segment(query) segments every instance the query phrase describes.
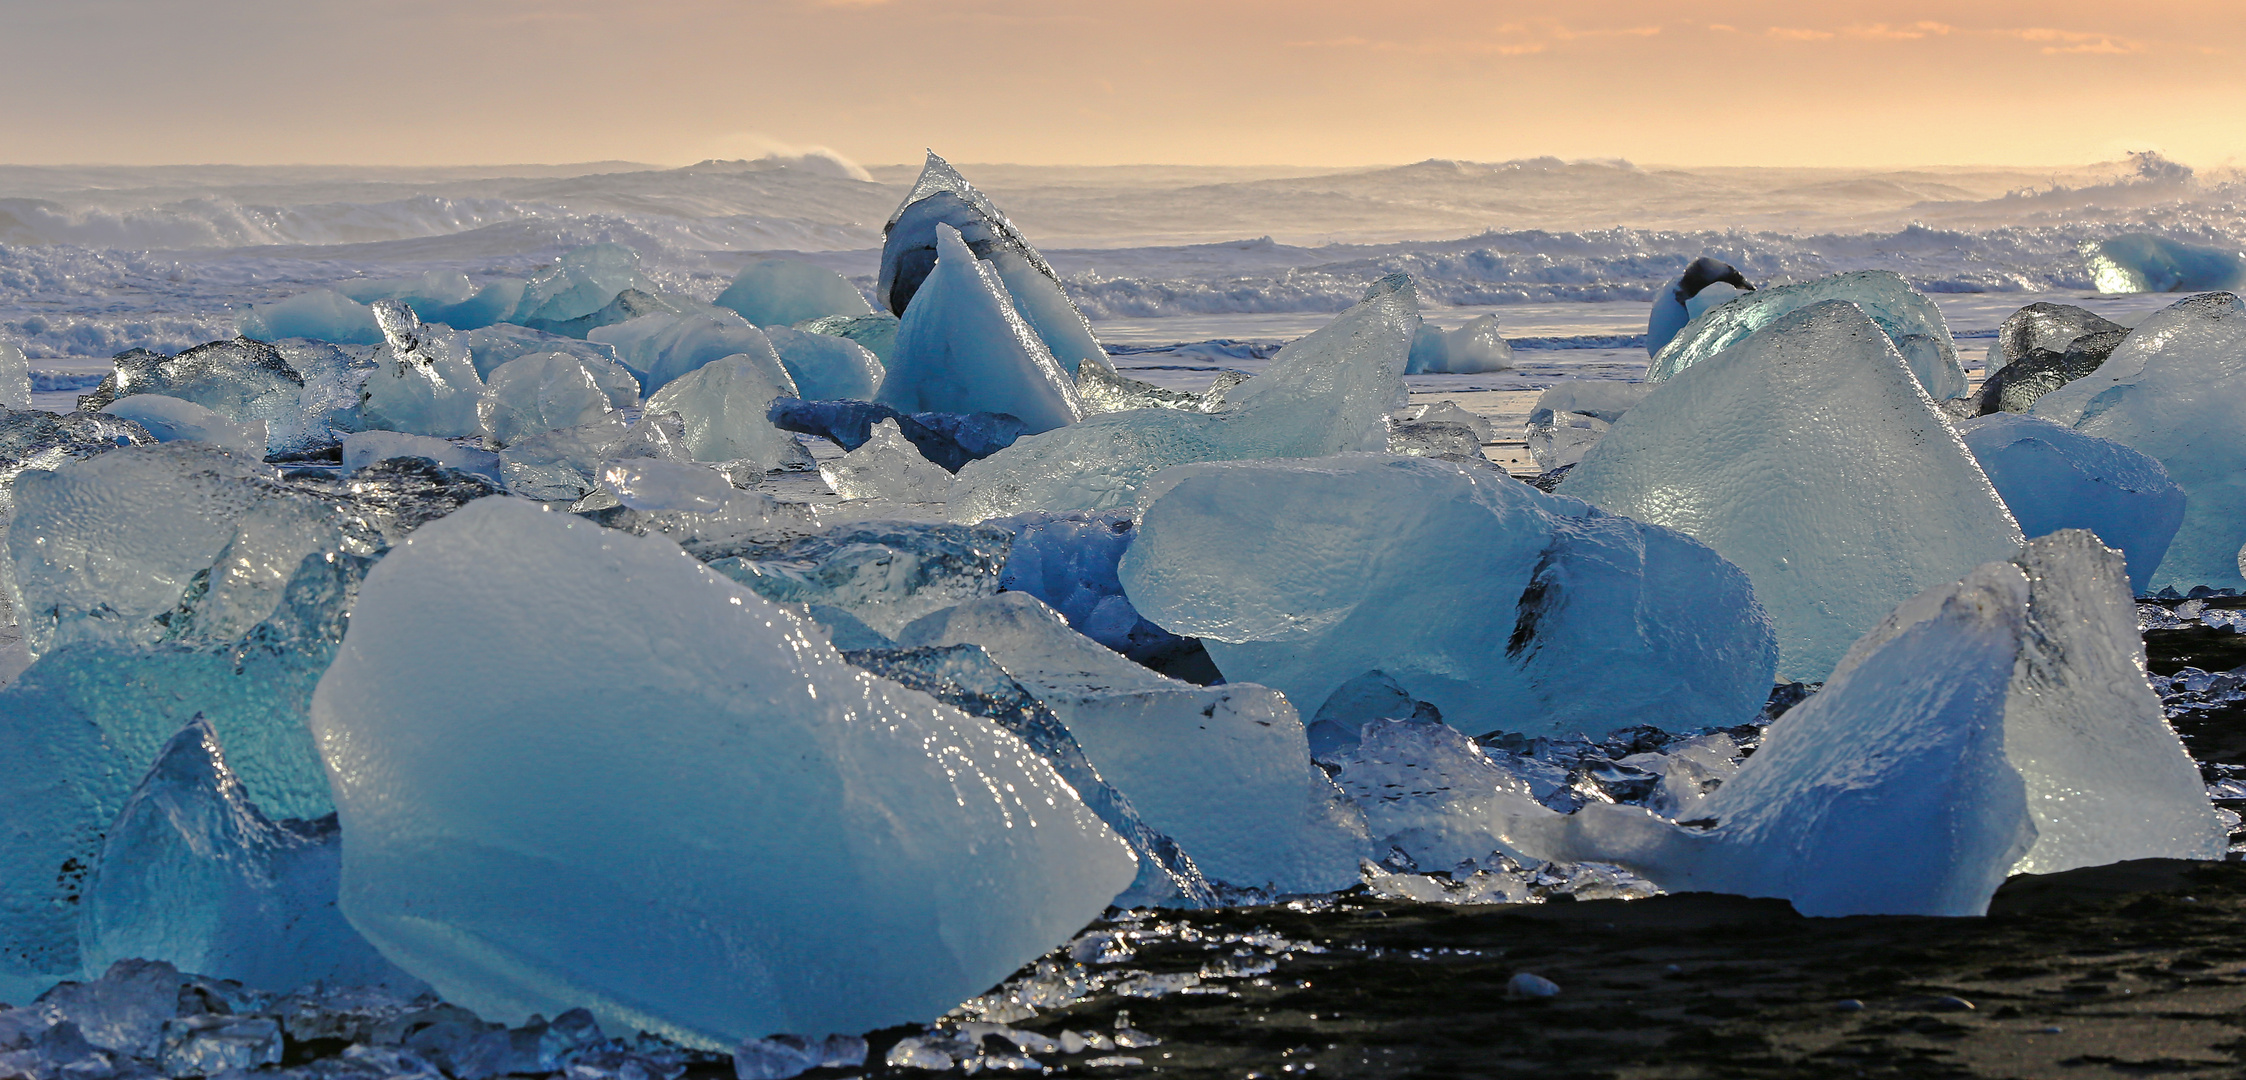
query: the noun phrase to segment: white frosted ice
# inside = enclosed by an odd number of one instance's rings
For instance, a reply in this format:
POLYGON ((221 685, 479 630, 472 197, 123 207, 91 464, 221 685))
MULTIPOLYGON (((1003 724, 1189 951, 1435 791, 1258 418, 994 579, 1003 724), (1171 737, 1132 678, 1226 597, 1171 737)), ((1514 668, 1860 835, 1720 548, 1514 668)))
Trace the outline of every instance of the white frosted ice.
POLYGON ((1363 301, 1326 326, 1283 348, 1264 373, 1232 388, 1218 412, 1148 409, 1097 415, 1056 431, 1022 438, 1006 449, 961 468, 951 506, 953 520, 979 520, 1027 511, 1101 510, 1134 504, 1139 487, 1163 468, 1199 461, 1319 457, 1343 452, 1386 450, 1389 434, 1387 415, 1406 405, 1402 374, 1419 317, 1410 278, 1397 273, 1374 284, 1363 301))
POLYGON ((81 903, 80 945, 86 971, 102 971, 126 959, 162 960, 189 972, 273 992, 289 992, 317 981, 344 986, 388 985, 410 996, 423 986, 388 963, 335 911, 341 848, 332 824, 270 821, 250 800, 226 763, 216 732, 199 718, 167 743, 107 831, 81 903))
POLYGON ((1302 722, 1286 698, 1266 687, 1243 682, 1204 688, 1160 675, 1071 630, 1059 614, 1029 594, 1008 591, 925 616, 899 631, 897 641, 906 647, 976 643, 1060 718, 1100 775, 1124 794, 1148 825, 1174 838, 1208 878, 1239 886, 1290 892, 1329 891, 1355 882, 1358 860, 1370 852, 1362 818, 1310 759, 1302 722))
POLYGON ((904 438, 900 427, 895 419, 884 419, 875 424, 868 440, 839 459, 820 463, 819 472, 832 491, 846 499, 878 499, 908 503, 942 503, 948 500, 954 480, 951 474, 925 458, 913 444, 904 438))
POLYGON ((2236 556, 2246 540, 2246 441, 2239 434, 2246 411, 2246 306, 2230 293, 2211 293, 2187 299, 2144 319, 2096 370, 2038 398, 2030 414, 2126 445, 2159 461, 2186 496, 2183 519, 2148 587, 2246 589, 2236 556))
POLYGON ((136 394, 121 398, 101 410, 106 413, 137 423, 160 442, 191 440, 204 442, 261 457, 265 454, 268 440, 266 422, 260 419, 240 424, 192 402, 160 394, 136 394))
POLYGON ((32 388, 29 363, 23 351, 11 343, 0 341, 0 407, 15 409, 30 409, 32 388))
POLYGON ((500 456, 496 453, 437 438, 382 430, 353 432, 343 440, 341 449, 343 471, 347 474, 383 461, 400 458, 420 458, 442 467, 484 476, 497 482, 501 479, 500 456))
POLYGON ((804 321, 831 316, 862 316, 874 312, 863 296, 845 277, 827 268, 795 260, 773 259, 756 261, 745 267, 714 302, 716 306, 735 311, 751 323, 763 328, 786 327, 804 321))
POLYGON ((1526 444, 1539 470, 1547 471, 1576 463, 1621 415, 1642 401, 1654 388, 1654 384, 1572 379, 1557 382, 1542 393, 1532 407, 1525 428, 1526 444))
POLYGON ((672 381, 648 398, 648 410, 677 414, 684 429, 684 448, 695 460, 712 462, 751 460, 767 470, 778 467, 791 456, 795 437, 775 427, 768 418, 773 400, 791 393, 791 387, 772 378, 772 366, 752 355, 737 355, 714 360, 672 381))
POLYGON ((716 359, 739 356, 756 365, 762 375, 792 396, 797 390, 767 335, 732 312, 714 307, 690 312, 653 314, 594 329, 588 339, 613 346, 620 362, 638 379, 643 393, 651 397, 669 383, 716 359))
POLYGON ((382 331, 370 306, 353 300, 332 289, 314 289, 273 303, 253 305, 241 320, 242 336, 269 342, 289 338, 308 338, 321 341, 355 344, 374 344, 383 341, 382 331))
POLYGON ((608 1031, 646 1030, 712 1050, 777 1031, 852 1032, 935 1017, 1073 934, 1134 878, 1134 858, 1031 748, 999 728, 846 666, 819 629, 708 571, 661 537, 634 537, 509 499, 485 499, 424 527, 368 575, 341 651, 319 686, 312 722, 336 789, 344 838, 343 914, 389 958, 480 1015, 511 1022, 585 1005, 608 1031))
POLYGON ((1175 633, 1199 637, 1224 675, 1270 686, 1313 713, 1345 684, 1373 670, 1382 673, 1462 730, 1568 734, 1645 723, 1676 729, 1744 723, 1766 699, 1776 658, 1771 629, 1741 571, 1687 536, 1600 512, 1575 499, 1547 495, 1496 471, 1422 458, 1350 455, 1307 461, 1198 464, 1165 471, 1150 484, 1138 535, 1117 569, 1129 601, 1143 616, 1175 633), (1598 692, 1584 693, 1586 672, 1597 672, 1598 692))
POLYGON ((573 427, 588 423, 613 410, 638 404, 638 382, 616 361, 587 359, 561 352, 528 354, 502 364, 491 372, 477 407, 479 422, 486 438, 500 445, 560 428, 573 427))
POLYGON ((2027 536, 2037 537, 2068 528, 2086 528, 2126 554, 2130 587, 2139 594, 2148 592, 2153 571, 2161 562, 2186 512, 2186 497, 2158 461, 2118 443, 2082 433, 2050 421, 2016 413, 2000 412, 1959 421, 1956 427, 2027 536))
POLYGON ((1052 353, 1023 320, 995 270, 975 258, 955 228, 939 223, 935 227, 939 257, 902 315, 892 356, 874 400, 904 412, 1007 413, 1024 421, 1030 432, 1042 432, 1074 423, 1082 416, 1072 377, 1057 364, 1052 353))
POLYGON ((1684 328, 1656 354, 1645 377, 1648 382, 1660 382, 1731 347, 1792 311, 1836 299, 1854 303, 1889 337, 1921 387, 1936 401, 1965 396, 1969 385, 1941 309, 1891 271, 1873 270, 1839 274, 1798 284, 1768 287, 1743 295, 1684 328))
POLYGON ((1747 572, 1778 633, 1781 678, 1819 682, 1850 645, 1900 601, 2018 548, 2019 529, 1962 441, 1940 417, 1880 328, 1853 303, 1826 300, 1772 320, 1750 338, 1678 373, 1616 422, 1557 489, 1619 514, 1692 534, 1747 572))
POLYGON ((377 366, 363 385, 360 412, 364 426, 439 437, 469 436, 480 431, 477 410, 484 388, 465 335, 441 326, 422 324, 410 308, 397 301, 384 300, 373 306, 386 338, 375 358, 377 366))
POLYGON ((793 330, 780 325, 763 328, 804 400, 870 400, 883 379, 884 366, 866 347, 848 338, 835 335, 793 330))
POLYGON ((655 511, 713 512, 723 508, 737 491, 724 475, 704 465, 647 458, 630 458, 606 463, 601 472, 601 483, 623 505, 634 510, 655 511))
POLYGON ((1512 347, 1502 336, 1496 316, 1485 314, 1447 332, 1424 323, 1414 337, 1406 374, 1435 373, 1468 374, 1511 369, 1513 365, 1512 347))

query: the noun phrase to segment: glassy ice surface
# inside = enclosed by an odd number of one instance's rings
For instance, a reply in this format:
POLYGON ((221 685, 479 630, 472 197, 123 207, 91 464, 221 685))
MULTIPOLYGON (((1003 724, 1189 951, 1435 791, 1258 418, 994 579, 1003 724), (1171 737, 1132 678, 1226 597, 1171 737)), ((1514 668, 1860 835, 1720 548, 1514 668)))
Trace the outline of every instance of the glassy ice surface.
POLYGON ((613 460, 628 458, 651 458, 675 461, 690 460, 683 424, 677 414, 650 408, 628 424, 615 412, 579 427, 556 430, 518 442, 500 453, 500 473, 510 494, 543 501, 576 501, 600 488, 599 473, 613 460))
POLYGON ((1161 676, 1070 629, 1057 613, 1026 593, 1008 592, 930 614, 897 632, 900 646, 978 644, 1057 715, 1100 774, 1126 796, 1147 824, 1174 838, 1211 881, 1280 892, 1329 891, 1355 881, 1358 860, 1370 852, 1362 818, 1310 759, 1302 723, 1287 699, 1265 687, 1242 683, 1204 688, 1161 676))
POLYGON ((1074 392, 1073 380, 1021 316, 994 269, 975 258, 957 230, 941 222, 935 226, 938 258, 903 314, 892 356, 874 400, 905 412, 1003 413, 1019 417, 1033 433, 1075 423, 1082 411, 1074 392))
POLYGON ((2037 399, 2032 414, 2130 447, 2159 461, 2187 497, 2182 523, 2149 584, 2151 588, 2246 588, 2236 557, 2246 541, 2246 442, 2239 439, 2240 415, 2246 415, 2246 307, 2231 293, 2209 293, 2187 299, 2146 318, 2095 371, 2037 399))
POLYGON ((599 363, 617 363, 615 347, 603 343, 544 332, 517 325, 501 323, 467 332, 465 338, 471 353, 473 363, 480 377, 487 378, 503 363, 528 355, 558 352, 581 358, 597 371, 599 363))
POLYGON ((364 426, 439 437, 457 437, 479 432, 478 408, 485 387, 474 365, 466 335, 439 325, 423 325, 408 306, 387 299, 373 305, 386 339, 375 355, 375 368, 367 377, 361 393, 360 415, 364 426))
POLYGON ((1960 397, 1968 391, 1968 382, 1942 312, 1931 300, 1911 288, 1901 277, 1889 271, 1858 271, 1791 285, 1774 286, 1746 293, 1687 325, 1656 355, 1645 379, 1658 383, 1725 350, 1790 312, 1833 299, 1855 303, 1889 338, 1924 391, 1937 401, 1960 397))
POLYGON ((1069 936, 1133 879, 1135 859, 1038 755, 1000 728, 849 668, 815 629, 684 557, 668 540, 630 537, 504 500, 484 500, 425 528, 369 575, 346 643, 315 699, 313 725, 336 785, 344 838, 343 913, 392 960, 480 1014, 512 1020, 587 1006, 608 1030, 647 1030, 713 1049, 776 1031, 860 1031, 937 1014, 1069 936))
POLYGON ((716 299, 714 305, 734 311, 753 324, 764 328, 792 326, 799 322, 833 316, 854 317, 871 314, 873 310, 862 294, 841 275, 824 267, 796 260, 770 259, 748 264, 716 299))
POLYGON ((2164 237, 2142 233, 2129 233, 2084 246, 2084 258, 2098 290, 2117 293, 2155 293, 2231 289, 2246 285, 2246 259, 2238 252, 2183 243, 2164 237))
POLYGON ((961 469, 952 502, 954 520, 977 520, 1036 510, 1055 512, 1103 510, 1133 504, 1143 483, 1164 468, 1199 461, 1322 456, 1350 451, 1386 449, 1388 437, 1387 414, 1402 406, 1405 394, 1401 379, 1418 318, 1411 282, 1394 274, 1373 286, 1366 299, 1322 328, 1282 349, 1266 372, 1229 390, 1224 408, 1214 414, 1155 408, 1098 415, 1058 430, 1024 438, 999 453, 961 469))
POLYGON ((1781 679, 1819 682, 1852 642, 1902 600, 2018 547, 2018 526, 1965 446, 1932 406, 1884 332, 1853 303, 1828 300, 1782 316, 1739 344, 1678 373, 1616 422, 1557 489, 1620 515, 1675 528, 1700 540, 1747 573, 1778 634, 1781 679))
POLYGON ((32 386, 29 362, 21 349, 5 341, 0 341, 0 408, 27 409, 31 407, 32 386))
POLYGON ((639 255, 623 244, 603 243, 575 249, 563 255, 553 269, 529 281, 519 303, 506 321, 541 329, 578 320, 601 310, 627 289, 650 293, 657 291, 653 283, 639 272, 639 255))
POLYGON ((2117 332, 2126 333, 2129 328, 2080 306, 2048 302, 2035 302, 2005 318, 1988 346, 1986 369, 1992 375, 2010 364, 2027 359, 2037 350, 2064 353, 2071 344, 2085 336, 2117 332))
MULTIPOLYGON (((326 385, 339 376, 332 356, 322 349, 292 348, 286 353, 277 345, 244 339, 208 342, 172 356, 136 350, 114 357, 110 374, 79 403, 82 409, 99 409, 134 394, 161 394, 195 403, 237 423, 266 422, 276 450, 299 449, 342 406, 340 386, 326 385), (322 385, 310 388, 306 376, 290 363, 289 353, 311 362, 319 372, 322 385)), ((348 396, 356 403, 355 386, 348 396)))
POLYGON ((1454 727, 1436 720, 1411 721, 1408 710, 1403 718, 1373 719, 1361 725, 1356 743, 1321 760, 1337 766, 1334 779, 1363 810, 1377 849, 1400 848, 1422 868, 1445 870, 1507 848, 1505 838, 1491 826, 1531 794, 1527 783, 1494 763, 1473 740, 1454 727))
POLYGON ((851 613, 879 632, 893 637, 908 621, 995 592, 1012 542, 1012 531, 997 526, 877 521, 840 525, 760 557, 729 557, 713 560, 710 567, 772 600, 839 607, 851 613))
POLYGON ((1597 511, 1577 499, 1549 496, 1492 470, 1422 459, 1353 455, 1311 461, 1186 465, 1155 478, 1135 541, 1121 559, 1118 576, 1137 611, 1168 630, 1200 638, 1224 675, 1275 687, 1296 703, 1324 703, 1349 681, 1376 670, 1465 732, 1600 733, 1631 722, 1685 728, 1745 722, 1766 698, 1776 657, 1772 631, 1743 572, 1688 536, 1597 511), (1585 671, 1599 671, 1600 693, 1582 694, 1585 671))
POLYGON ((1482 315, 1448 331, 1424 323, 1414 337, 1406 374, 1442 373, 1447 374, 1470 374, 1509 369, 1512 365, 1513 351, 1501 334, 1495 315, 1482 315))
POLYGON ((858 316, 831 316, 805 321, 792 327, 803 332, 824 334, 848 339, 864 347, 880 362, 885 364, 894 354, 894 343, 900 319, 884 310, 870 315, 858 316))
POLYGON ((330 289, 315 289, 274 303, 254 305, 241 321, 241 332, 245 337, 268 342, 286 338, 306 338, 324 341, 355 344, 380 344, 384 337, 370 306, 330 289))
POLYGON ((1654 384, 1598 380, 1562 380, 1542 393, 1531 408, 1525 431, 1526 444, 1540 472, 1575 464, 1621 415, 1646 398, 1654 389, 1654 384))
POLYGON ((862 345, 846 337, 791 329, 785 326, 767 326, 764 330, 805 400, 870 400, 879 386, 885 370, 880 360, 862 345))
POLYGON ((765 469, 778 468, 797 453, 795 439, 770 421, 769 414, 776 399, 792 396, 788 385, 771 377, 774 366, 749 353, 716 359, 670 382, 648 399, 648 411, 676 414, 683 429, 684 451, 695 460, 714 462, 748 460, 765 469))
POLYGON ((722 473, 703 465, 641 457, 609 462, 601 470, 601 484, 624 506, 634 510, 653 511, 713 512, 723 508, 737 491, 722 473))
POLYGON ((347 475, 380 462, 402 458, 422 459, 440 467, 478 474, 498 483, 501 479, 500 457, 497 453, 459 444, 453 441, 396 432, 375 430, 352 433, 341 442, 342 469, 347 475))
POLYGON ((2135 594, 2147 594, 2154 569, 2160 564, 2186 511, 2186 495, 2169 477, 2158 461, 2116 442, 2084 434, 2050 421, 2008 411, 1959 421, 1957 429, 2028 538, 2071 528, 2089 529, 2108 544, 2126 553, 2129 585, 2135 594))
POLYGON ((942 503, 948 501, 953 483, 952 474, 925 458, 913 444, 905 439, 896 419, 884 419, 875 424, 867 441, 837 460, 820 463, 820 474, 831 490, 846 499, 875 499, 909 503, 942 503))
POLYGON ((501 365, 490 373, 477 409, 479 423, 486 438, 499 446, 557 429, 589 423, 613 410, 638 404, 638 383, 625 368, 613 361, 590 362, 565 352, 528 354, 501 365))
POLYGON ((766 334, 730 311, 710 308, 692 312, 651 314, 591 331, 590 340, 614 347, 618 360, 638 379, 643 393, 651 397, 671 382, 717 359, 739 356, 756 366, 761 375, 793 396, 797 390, 766 334))
POLYGON ((236 423, 210 410, 183 399, 157 394, 135 394, 110 403, 103 412, 138 424, 160 442, 190 440, 204 442, 260 457, 265 454, 268 440, 265 422, 236 423))

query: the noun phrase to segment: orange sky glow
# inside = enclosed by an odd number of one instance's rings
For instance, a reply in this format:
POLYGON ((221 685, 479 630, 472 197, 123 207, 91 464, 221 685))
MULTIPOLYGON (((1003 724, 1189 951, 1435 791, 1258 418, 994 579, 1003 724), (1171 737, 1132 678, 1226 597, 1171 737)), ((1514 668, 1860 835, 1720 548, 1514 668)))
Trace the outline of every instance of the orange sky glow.
POLYGON ((1721 5, 1612 0, 1530 4, 1488 0, 1080 2, 1076 0, 248 0, 0 1, 0 164, 170 162, 432 164, 628 160, 671 164, 823 145, 864 163, 912 162, 927 145, 960 162, 1346 165, 1549 155, 1704 165, 2074 164, 2152 148, 2199 167, 2238 165, 2246 144, 2246 4, 2225 0, 1904 3, 1899 0, 1747 0, 1721 5))

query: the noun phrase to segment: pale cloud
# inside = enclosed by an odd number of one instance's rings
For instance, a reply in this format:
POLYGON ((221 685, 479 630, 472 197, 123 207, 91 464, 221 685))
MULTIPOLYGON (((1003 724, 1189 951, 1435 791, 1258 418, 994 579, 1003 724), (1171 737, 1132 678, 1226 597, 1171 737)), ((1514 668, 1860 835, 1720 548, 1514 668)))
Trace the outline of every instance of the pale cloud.
POLYGON ((1953 32, 1954 27, 1938 22, 1920 21, 1897 26, 1881 23, 1852 25, 1842 29, 1841 33, 1849 37, 1867 40, 1883 40, 1896 41, 1921 40, 1931 36, 1946 36, 1953 32))
POLYGON ((1831 40, 1837 36, 1835 32, 1808 28, 1780 27, 1772 26, 1765 31, 1767 36, 1783 40, 1806 41, 1820 41, 1831 40))
POLYGON ((1551 22, 1504 24, 1449 36, 1405 41, 1369 38, 1353 35, 1330 38, 1290 41, 1285 44, 1294 48, 1353 49, 1386 53, 1521 56, 1549 52, 1555 44, 1618 38, 1647 38, 1659 35, 1663 28, 1657 25, 1584 29, 1551 22))
POLYGON ((2069 54, 2134 54, 2148 51, 2148 43, 2114 35, 2061 30, 2052 28, 2022 28, 2000 31, 2003 35, 2042 45, 2041 52, 2048 55, 2069 54))

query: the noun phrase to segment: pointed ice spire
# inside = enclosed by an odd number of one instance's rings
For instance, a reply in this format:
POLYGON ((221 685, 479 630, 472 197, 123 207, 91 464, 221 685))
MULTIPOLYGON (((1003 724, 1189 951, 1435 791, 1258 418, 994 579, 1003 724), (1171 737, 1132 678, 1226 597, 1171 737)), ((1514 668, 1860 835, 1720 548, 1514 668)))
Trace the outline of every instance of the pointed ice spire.
POLYGON ((987 263, 976 259, 960 232, 944 222, 933 223, 941 255, 899 327, 895 351, 875 400, 903 412, 1006 413, 1021 419, 1034 434, 1073 424, 1082 416, 1072 380, 1062 372, 1051 352, 1020 315, 998 273, 987 263))

